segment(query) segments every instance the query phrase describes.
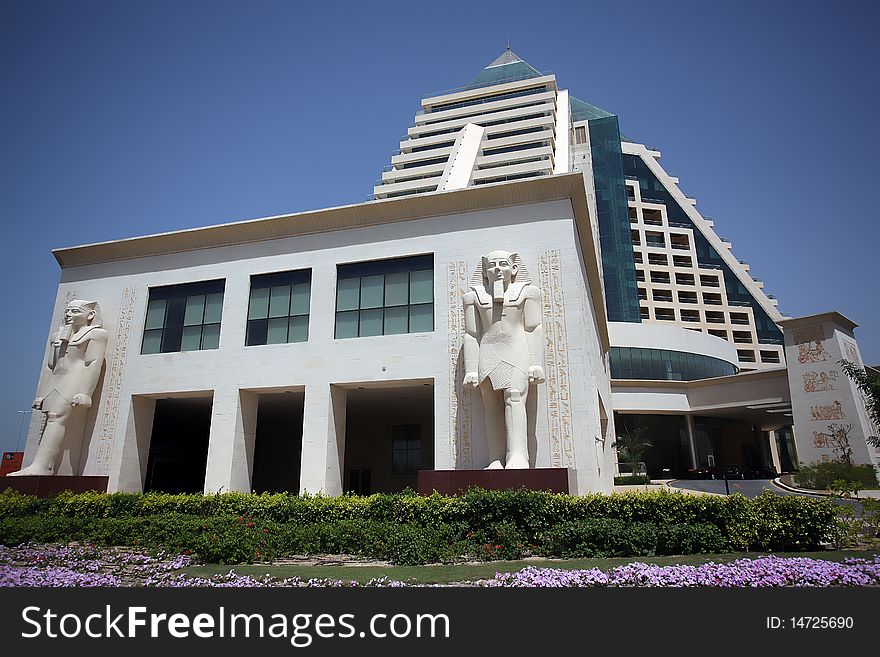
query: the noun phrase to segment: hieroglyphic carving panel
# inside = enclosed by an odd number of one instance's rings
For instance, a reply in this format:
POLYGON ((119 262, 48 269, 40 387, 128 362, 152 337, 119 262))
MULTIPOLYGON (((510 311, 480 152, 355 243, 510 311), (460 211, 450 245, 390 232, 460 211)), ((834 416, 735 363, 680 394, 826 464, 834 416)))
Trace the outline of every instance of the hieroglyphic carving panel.
POLYGON ((825 405, 818 404, 810 407, 811 421, 820 421, 842 419, 846 417, 840 401, 836 400, 833 403, 825 405))
POLYGON ((812 371, 803 372, 803 392, 821 392, 830 391, 836 389, 835 384, 839 378, 839 372, 835 370, 821 371, 822 372, 812 371))
POLYGON ((812 342, 802 343, 798 344, 798 362, 802 364, 806 363, 819 362, 828 360, 828 354, 825 349, 822 341, 814 341, 812 342))
POLYGON ((466 469, 472 468, 471 430, 471 396, 464 391, 461 353, 465 330, 462 297, 468 290, 468 270, 466 261, 447 262, 449 319, 448 326, 449 360, 450 366, 449 406, 450 410, 449 424, 451 437, 452 461, 457 469, 466 469))
POLYGON ((118 413, 126 362, 128 344, 130 336, 136 296, 136 289, 127 287, 123 290, 116 330, 114 353, 109 365, 105 397, 105 406, 102 418, 96 456, 98 467, 101 472, 108 472, 110 465, 113 445, 118 419, 118 413))
POLYGON ((542 305, 545 334, 545 356, 546 396, 548 411, 548 425, 550 461, 551 467, 576 467, 572 436, 572 416, 568 358, 567 333, 564 310, 564 298, 558 250, 551 250, 541 255, 539 265, 539 278, 543 294, 542 305))
POLYGON ((793 336, 795 344, 804 344, 814 342, 822 342, 825 338, 823 327, 820 323, 815 325, 805 326, 794 330, 793 336))

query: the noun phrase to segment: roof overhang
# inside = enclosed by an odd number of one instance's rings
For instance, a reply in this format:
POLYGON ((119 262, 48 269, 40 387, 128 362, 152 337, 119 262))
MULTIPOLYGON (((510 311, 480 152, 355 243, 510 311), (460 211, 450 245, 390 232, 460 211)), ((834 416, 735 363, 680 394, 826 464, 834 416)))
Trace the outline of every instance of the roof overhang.
POLYGON ((776 323, 785 329, 791 329, 802 325, 829 322, 842 326, 846 330, 851 332, 859 325, 847 317, 836 311, 832 311, 823 313, 806 316, 785 319, 776 323))

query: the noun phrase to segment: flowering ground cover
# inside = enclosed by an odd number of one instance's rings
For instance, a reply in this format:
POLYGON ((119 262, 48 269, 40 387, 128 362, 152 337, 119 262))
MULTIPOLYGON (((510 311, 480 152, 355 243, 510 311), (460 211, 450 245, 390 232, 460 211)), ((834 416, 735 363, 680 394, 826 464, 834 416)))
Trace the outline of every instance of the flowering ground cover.
MULTIPOLYGON (((160 587, 310 587, 374 586, 391 587, 418 586, 422 584, 402 582, 386 576, 375 577, 365 582, 332 578, 275 577, 270 575, 238 574, 234 570, 204 577, 179 572, 193 565, 193 557, 186 555, 153 555, 128 548, 109 548, 86 545, 25 545, 17 547, 0 546, 0 586, 23 587, 151 586, 160 587)), ((841 562, 805 557, 761 556, 720 563, 658 565, 635 562, 615 566, 605 570, 598 568, 575 569, 528 567, 513 572, 499 573, 492 577, 454 584, 461 586, 508 587, 779 587, 880 586, 880 554, 870 558, 848 558, 841 562)))

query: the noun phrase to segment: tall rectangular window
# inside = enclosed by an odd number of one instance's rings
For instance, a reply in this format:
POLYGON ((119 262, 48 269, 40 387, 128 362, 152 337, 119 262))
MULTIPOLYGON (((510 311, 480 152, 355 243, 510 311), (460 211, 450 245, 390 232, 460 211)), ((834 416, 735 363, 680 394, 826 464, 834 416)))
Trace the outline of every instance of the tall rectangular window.
POLYGON ((394 425, 392 432, 392 474, 399 475, 416 474, 421 466, 421 456, 422 450, 420 425, 394 425))
POLYGON ((163 353, 215 349, 219 347, 220 326, 225 285, 224 279, 179 285, 150 288, 141 354, 163 353))
POLYGON ((433 254, 411 257, 341 265, 337 266, 337 286, 335 335, 336 339, 433 331, 433 254))
POLYGON ((246 339, 246 346, 303 342, 308 340, 309 327, 311 270, 299 270, 251 276, 251 286, 248 313, 246 339))

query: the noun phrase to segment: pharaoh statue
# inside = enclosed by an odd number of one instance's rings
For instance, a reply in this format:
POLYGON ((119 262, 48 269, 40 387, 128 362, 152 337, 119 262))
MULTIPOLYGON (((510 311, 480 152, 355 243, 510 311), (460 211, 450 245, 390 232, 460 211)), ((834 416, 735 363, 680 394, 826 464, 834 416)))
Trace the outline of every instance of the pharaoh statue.
POLYGON ((495 250, 482 258, 482 263, 471 278, 469 291, 463 296, 466 333, 464 340, 465 373, 463 384, 480 390, 485 410, 490 464, 486 469, 523 469, 529 467, 526 403, 531 385, 544 382, 543 356, 544 348, 541 290, 531 282, 528 272, 517 253, 495 250))
POLYGON ((47 367, 52 371, 45 388, 47 392, 33 401, 33 408, 45 414, 45 422, 40 441, 32 463, 27 467, 8 476, 41 475, 52 475, 67 432, 77 423, 85 423, 86 417, 84 410, 92 405, 92 396, 101 373, 108 335, 101 325, 100 309, 96 301, 71 300, 65 307, 62 324, 51 340, 47 367))

